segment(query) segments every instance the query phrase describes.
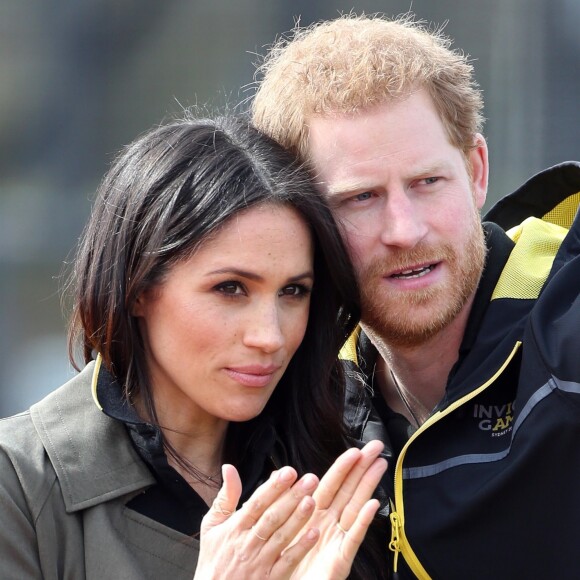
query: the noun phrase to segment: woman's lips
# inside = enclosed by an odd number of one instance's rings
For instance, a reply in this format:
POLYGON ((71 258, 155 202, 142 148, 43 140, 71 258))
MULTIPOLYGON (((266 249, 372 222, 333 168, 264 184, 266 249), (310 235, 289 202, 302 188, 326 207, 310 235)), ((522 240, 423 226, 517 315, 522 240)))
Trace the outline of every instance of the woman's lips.
POLYGON ((229 377, 241 384, 245 386, 254 387, 258 388, 267 386, 271 381, 273 376, 280 367, 273 365, 264 366, 258 365, 248 365, 246 366, 227 367, 225 370, 229 377))

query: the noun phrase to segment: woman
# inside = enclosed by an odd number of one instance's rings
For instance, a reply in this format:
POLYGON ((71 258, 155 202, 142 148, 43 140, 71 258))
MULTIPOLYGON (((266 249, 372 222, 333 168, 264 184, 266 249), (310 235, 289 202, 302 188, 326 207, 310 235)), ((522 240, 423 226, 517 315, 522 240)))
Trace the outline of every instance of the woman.
MULTIPOLYGON (((75 378, 24 414, 4 421, 0 428, 0 559, 4 577, 33 578, 191 578, 196 567, 201 530, 202 546, 196 578, 218 578, 235 570, 237 577, 309 575, 345 578, 365 531, 378 507, 376 500, 367 501, 385 469, 378 443, 348 451, 332 463, 346 448, 341 422, 342 383, 335 356, 358 319, 356 287, 346 254, 329 213, 302 172, 280 147, 249 127, 244 120, 183 121, 153 130, 129 146, 120 156, 102 183, 76 258, 73 277, 75 297, 70 346, 72 363, 77 342, 81 343, 85 367, 75 378)), ((361 557, 361 573, 367 573, 373 560, 361 557)))

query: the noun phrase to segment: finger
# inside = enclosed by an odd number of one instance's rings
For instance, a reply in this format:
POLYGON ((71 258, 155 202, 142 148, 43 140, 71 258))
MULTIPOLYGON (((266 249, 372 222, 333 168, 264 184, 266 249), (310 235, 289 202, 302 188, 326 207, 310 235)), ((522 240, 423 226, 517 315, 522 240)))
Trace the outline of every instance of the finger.
POLYGON ((343 454, 328 471, 322 479, 315 496, 319 508, 324 509, 330 506, 340 514, 355 492, 363 476, 384 448, 384 444, 376 439, 365 445, 361 450, 352 449, 343 454), (353 450, 358 452, 358 459, 348 467, 348 463, 337 465, 340 459, 353 450))
POLYGON ((344 507, 340 519, 340 524, 343 529, 350 529, 363 506, 372 496, 375 490, 379 484, 387 468, 387 464, 386 460, 382 458, 377 458, 367 470, 359 482, 351 497, 344 507))
POLYGON ((318 478, 312 474, 306 474, 289 489, 276 499, 272 503, 253 526, 254 535, 264 542, 274 537, 273 545, 277 546, 278 553, 292 540, 314 510, 315 502, 310 496, 315 490, 319 482, 318 478))
POLYGON ((240 478, 236 469, 233 465, 225 464, 222 467, 222 473, 223 483, 211 507, 202 520, 200 530, 202 535, 207 532, 212 528, 222 523, 230 517, 234 512, 241 496, 242 486, 240 478))
MULTIPOLYGON (((263 552, 273 556, 274 560, 286 549, 291 545, 297 542, 299 537, 303 534, 304 528, 308 522, 314 511, 316 506, 315 502, 311 496, 305 496, 300 501, 295 509, 277 529, 273 531, 269 537, 267 542, 264 541, 263 552)), ((258 527, 263 528, 262 519, 254 528, 258 527)))
POLYGON ((322 478, 318 487, 313 496, 316 502, 318 509, 327 509, 331 504, 333 499, 353 467, 362 457, 360 449, 351 448, 340 455, 334 462, 322 478))
MULTIPOLYGON (((385 445, 379 440, 368 442, 361 450, 361 457, 350 471, 335 495, 331 504, 334 509, 342 512, 344 508, 357 492, 359 486, 365 475, 379 456, 385 445)), ((369 495, 364 501, 370 497, 369 495)))
POLYGON ((366 456, 374 458, 378 457, 384 448, 384 443, 379 440, 371 440, 361 449, 361 453, 366 456))
POLYGON ((371 499, 365 503, 357 516, 350 529, 344 534, 344 538, 340 546, 341 553, 344 560, 351 566, 353 561, 371 523, 380 506, 379 500, 371 499))
POLYGON ((296 470, 286 465, 279 470, 272 473, 269 479, 256 489, 256 490, 248 500, 242 507, 237 514, 242 527, 251 528, 260 518, 269 506, 270 506, 291 487, 296 480, 297 476, 296 470))
POLYGON ((301 535, 297 541, 284 550, 272 568, 271 575, 272 578, 289 578, 306 555, 316 544, 320 536, 320 531, 315 528, 309 528, 301 535))

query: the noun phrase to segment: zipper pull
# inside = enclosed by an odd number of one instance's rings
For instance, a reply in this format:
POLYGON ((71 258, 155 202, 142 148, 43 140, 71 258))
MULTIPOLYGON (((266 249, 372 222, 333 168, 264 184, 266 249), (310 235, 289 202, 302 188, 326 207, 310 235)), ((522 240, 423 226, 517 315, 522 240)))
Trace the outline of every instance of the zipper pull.
POLYGON ((391 528, 391 539, 389 545, 389 549, 394 553, 393 564, 393 571, 395 575, 397 573, 398 559, 399 554, 401 550, 400 545, 400 537, 399 532, 401 525, 400 518, 396 512, 392 511, 390 514, 391 528))

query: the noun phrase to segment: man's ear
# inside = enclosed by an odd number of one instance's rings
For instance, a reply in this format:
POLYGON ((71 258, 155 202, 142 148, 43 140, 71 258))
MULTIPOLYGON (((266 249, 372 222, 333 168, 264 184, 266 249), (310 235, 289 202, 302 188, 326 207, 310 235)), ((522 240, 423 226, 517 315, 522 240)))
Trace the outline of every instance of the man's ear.
POLYGON ((468 162, 470 166, 470 170, 472 185, 472 189, 476 206, 480 210, 485 202, 488 188, 489 170, 488 150, 486 140, 480 133, 475 134, 474 146, 468 151, 468 162))

